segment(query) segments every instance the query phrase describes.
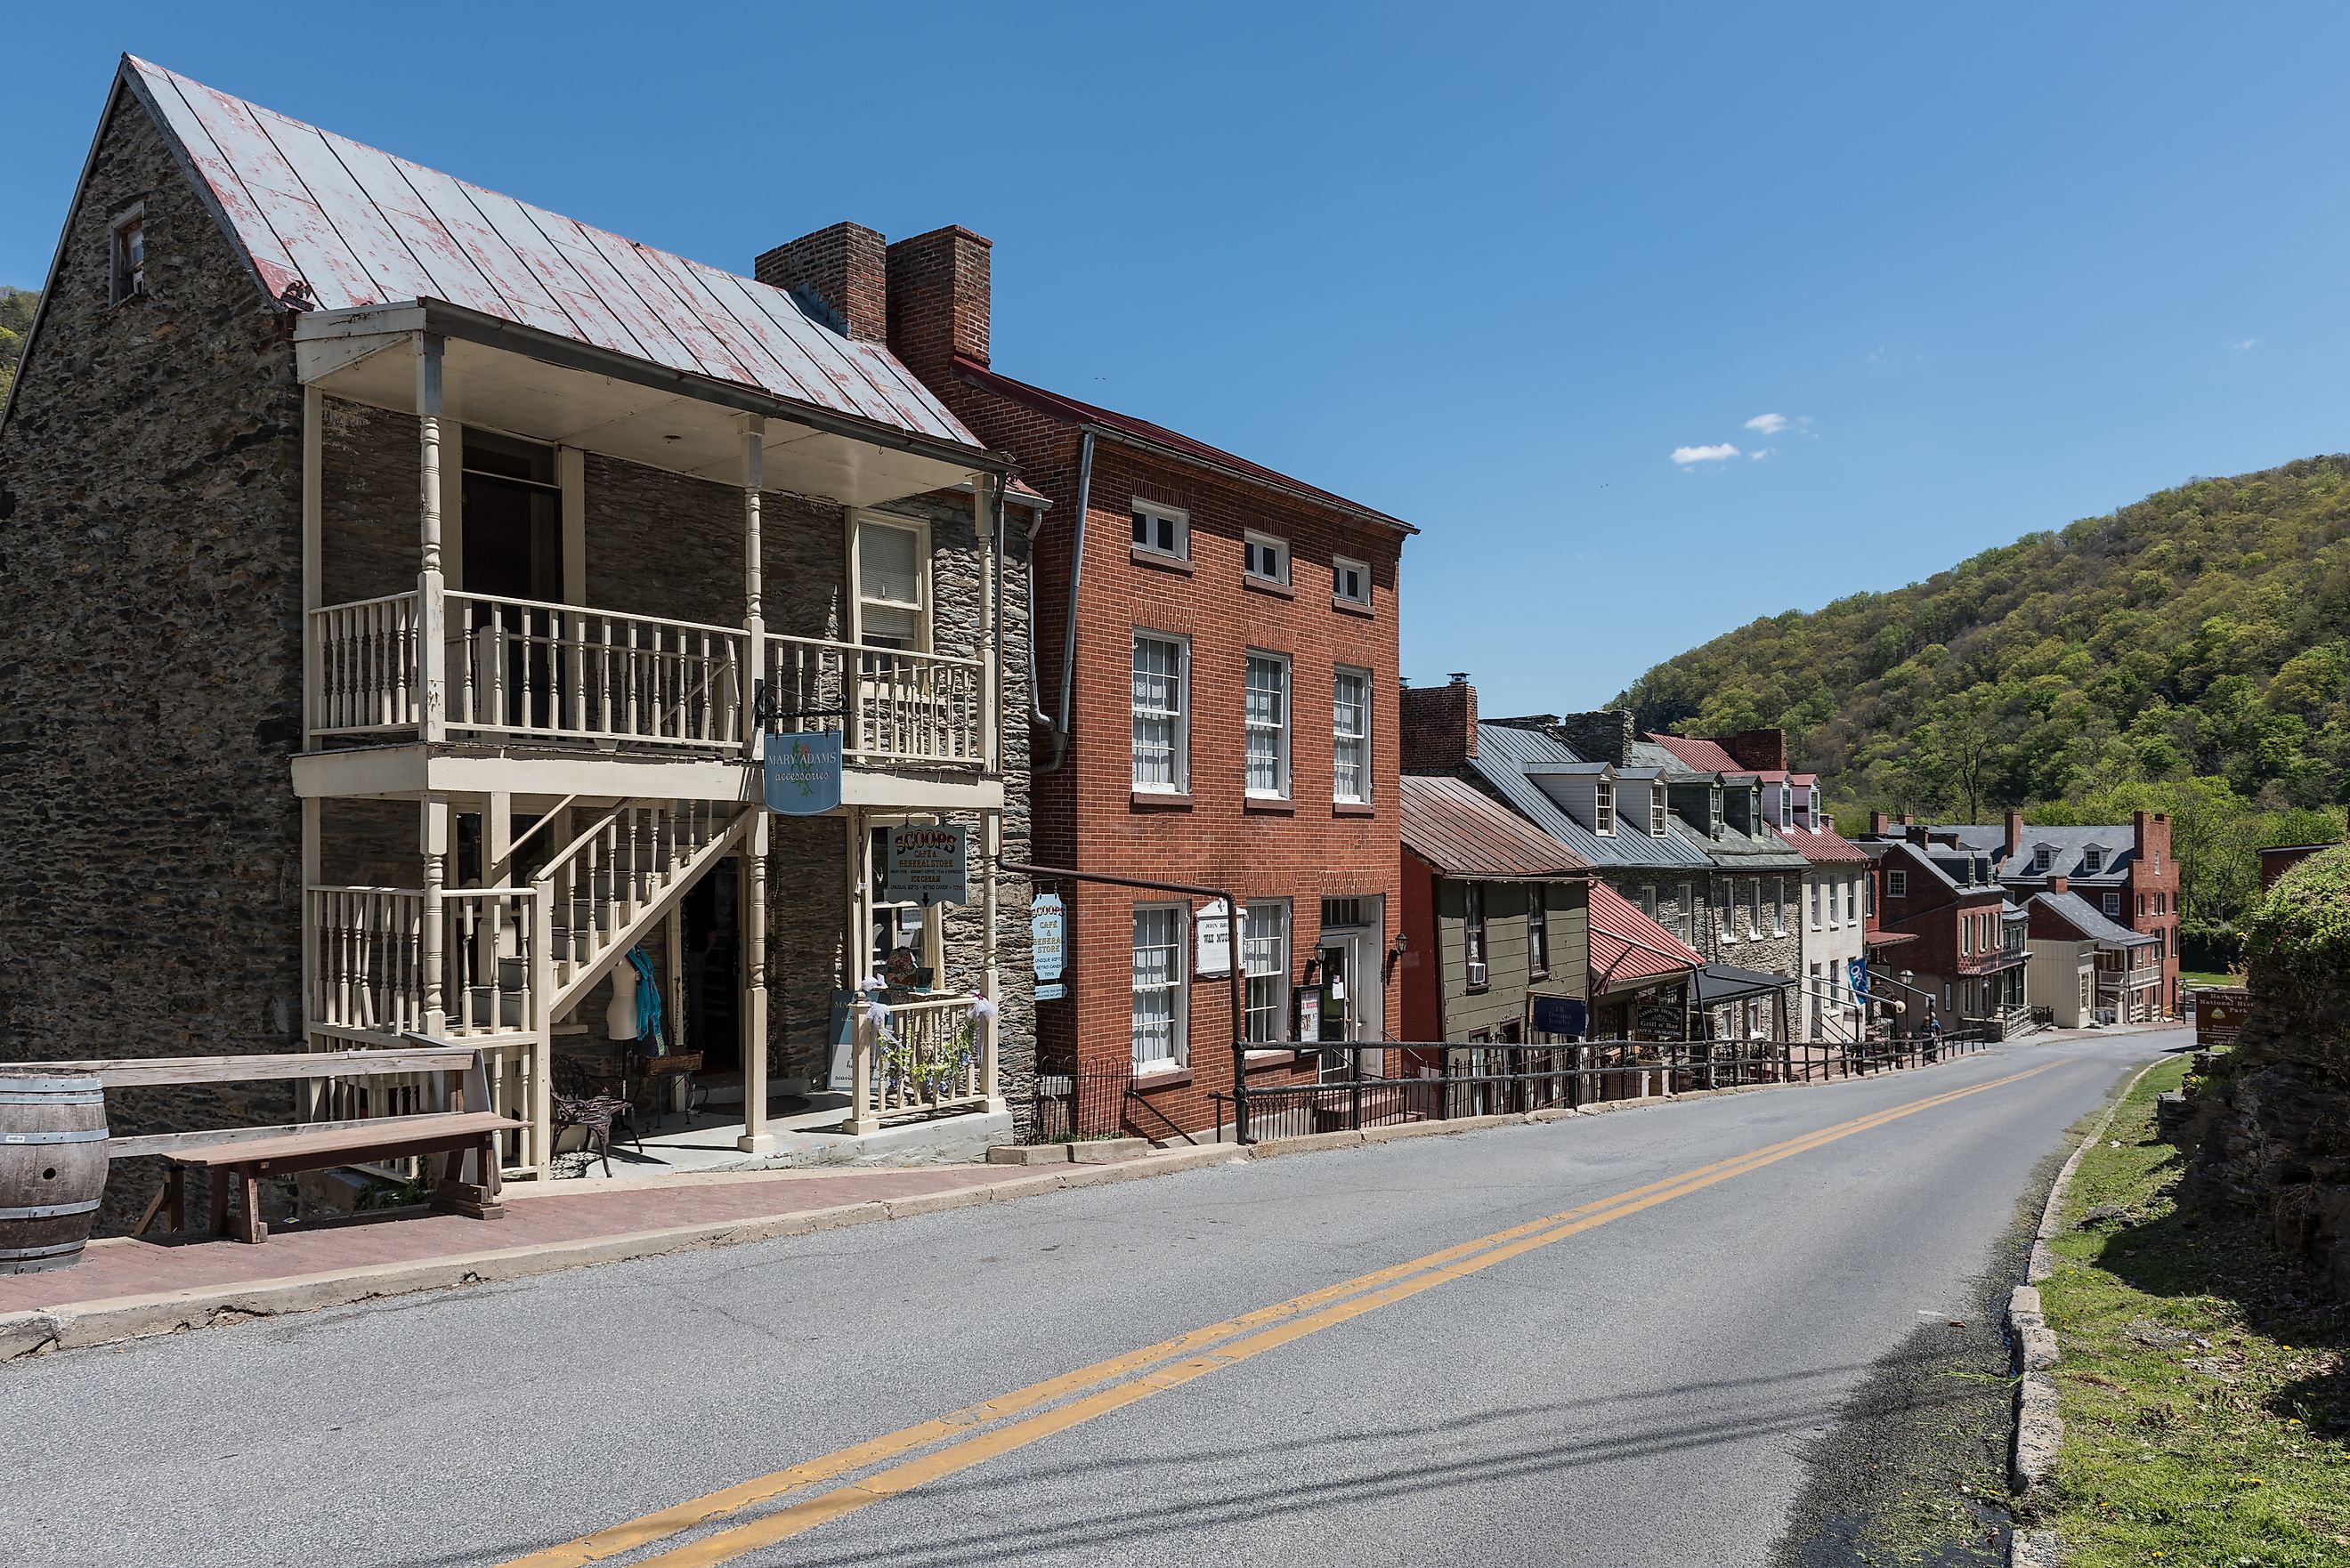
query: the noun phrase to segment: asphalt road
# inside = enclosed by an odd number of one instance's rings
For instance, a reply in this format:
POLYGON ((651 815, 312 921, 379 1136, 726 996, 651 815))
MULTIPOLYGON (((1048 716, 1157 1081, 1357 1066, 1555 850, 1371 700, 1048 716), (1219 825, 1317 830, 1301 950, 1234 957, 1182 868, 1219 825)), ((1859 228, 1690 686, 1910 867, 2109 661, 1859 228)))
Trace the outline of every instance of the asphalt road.
POLYGON ((2129 1070, 2185 1037, 2142 1033, 2004 1047, 1920 1072, 1224 1168, 936 1216, 272 1321, 0 1366, 0 1416, 11 1474, 0 1492, 0 1564, 22 1565, 476 1564, 584 1563, 949 1565, 992 1563, 1763 1564, 1789 1526, 1810 1453, 1876 1365, 1965 1291, 2049 1151, 2129 1070), (1218 1324, 1195 1342, 1072 1379, 1066 1375, 1218 1324), (659 1511, 795 1466, 803 1471, 665 1518, 659 1511), (650 1515, 632 1536, 548 1550, 650 1515), (999 1406, 938 1429, 917 1426, 989 1399, 999 1406), (1327 1298, 1233 1321, 1316 1291, 1327 1298))

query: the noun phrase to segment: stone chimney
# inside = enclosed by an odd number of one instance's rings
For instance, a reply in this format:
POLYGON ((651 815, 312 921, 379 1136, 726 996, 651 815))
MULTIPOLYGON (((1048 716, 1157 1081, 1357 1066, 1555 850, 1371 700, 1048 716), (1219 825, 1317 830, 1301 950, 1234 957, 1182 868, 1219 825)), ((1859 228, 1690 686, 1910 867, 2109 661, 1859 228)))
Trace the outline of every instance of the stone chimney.
POLYGON ((1619 768, 1627 765, 1630 748, 1635 739, 1634 716, 1629 710, 1610 710, 1563 715, 1556 722, 1555 729, 1561 740, 1588 762, 1605 762, 1619 768))
POLYGON ((952 225, 889 244, 887 251, 888 342, 891 351, 919 377, 935 388, 951 379, 953 360, 958 355, 984 365, 989 362, 991 316, 991 242, 963 228, 952 225))
POLYGON ((2064 894, 2069 890, 2069 878, 2061 873, 2047 877, 2047 890, 2052 894, 2064 894))
POLYGON ((1731 754, 1742 766, 1758 771, 1788 772, 1786 738, 1784 729, 1758 729, 1716 739, 1715 742, 1731 754))
POLYGON ((1875 811, 1870 814, 1868 832, 1873 836, 1885 836, 1889 835, 1893 820, 1888 814, 1881 811, 1875 811))
POLYGON ((1478 697, 1465 672, 1454 672, 1445 687, 1400 689, 1401 770, 1406 774, 1445 774, 1456 773, 1477 754, 1478 697))
POLYGON ((829 311, 846 335, 854 340, 879 343, 887 341, 888 290, 885 240, 879 231, 844 221, 809 234, 757 256, 754 265, 755 280, 784 290, 813 296, 829 311))
POLYGON ((2022 842, 2023 826, 2022 815, 2020 810, 2011 809, 2005 815, 2004 853, 2010 858, 2019 853, 2022 842))

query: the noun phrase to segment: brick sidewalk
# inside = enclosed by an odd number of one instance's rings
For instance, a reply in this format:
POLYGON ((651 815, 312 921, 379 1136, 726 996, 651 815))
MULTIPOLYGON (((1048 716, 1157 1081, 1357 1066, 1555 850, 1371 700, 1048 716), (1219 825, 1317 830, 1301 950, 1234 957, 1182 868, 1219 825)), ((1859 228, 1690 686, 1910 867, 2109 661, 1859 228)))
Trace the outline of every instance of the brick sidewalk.
POLYGON ((78 1307, 94 1303, 351 1272, 390 1265, 422 1264, 511 1249, 612 1239, 687 1226, 751 1221, 844 1206, 970 1189, 1037 1175, 1033 1169, 1001 1165, 827 1172, 791 1170, 751 1176, 542 1195, 521 1183, 508 1185, 505 1218, 488 1222, 448 1214, 411 1215, 274 1233, 260 1246, 213 1240, 187 1242, 114 1238, 93 1241, 80 1263, 70 1268, 27 1275, 0 1275, 0 1314, 78 1307))

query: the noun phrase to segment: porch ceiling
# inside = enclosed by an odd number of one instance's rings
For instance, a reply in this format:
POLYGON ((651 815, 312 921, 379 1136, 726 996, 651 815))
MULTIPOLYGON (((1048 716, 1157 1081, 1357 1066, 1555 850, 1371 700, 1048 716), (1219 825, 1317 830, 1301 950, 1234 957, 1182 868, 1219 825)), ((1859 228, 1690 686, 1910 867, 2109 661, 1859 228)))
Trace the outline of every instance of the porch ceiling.
POLYGON ((525 344, 526 329, 472 323, 465 313, 416 306, 307 315, 296 326, 297 360, 302 380, 340 399, 408 414, 416 409, 415 333, 428 329, 443 336, 443 417, 464 424, 589 451, 661 470, 729 484, 744 482, 740 421, 745 412, 764 416, 764 486, 862 506, 961 485, 979 472, 1003 469, 983 450, 891 431, 858 430, 854 421, 615 355, 598 365, 599 351, 567 343, 525 344))

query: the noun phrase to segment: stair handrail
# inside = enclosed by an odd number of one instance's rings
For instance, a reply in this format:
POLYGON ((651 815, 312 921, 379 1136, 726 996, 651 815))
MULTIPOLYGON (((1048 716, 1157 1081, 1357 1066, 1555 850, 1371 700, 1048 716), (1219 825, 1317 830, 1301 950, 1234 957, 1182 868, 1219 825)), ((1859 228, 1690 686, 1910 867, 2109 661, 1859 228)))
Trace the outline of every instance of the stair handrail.
POLYGON ((554 806, 546 812, 522 834, 510 841, 506 851, 509 861, 518 849, 532 837, 551 825, 558 815, 578 799, 577 794, 567 794, 554 806))
POLYGON ((623 814, 644 805, 644 800, 632 798, 617 805, 553 857, 531 877, 534 888, 545 885, 550 888, 557 869, 623 814))

